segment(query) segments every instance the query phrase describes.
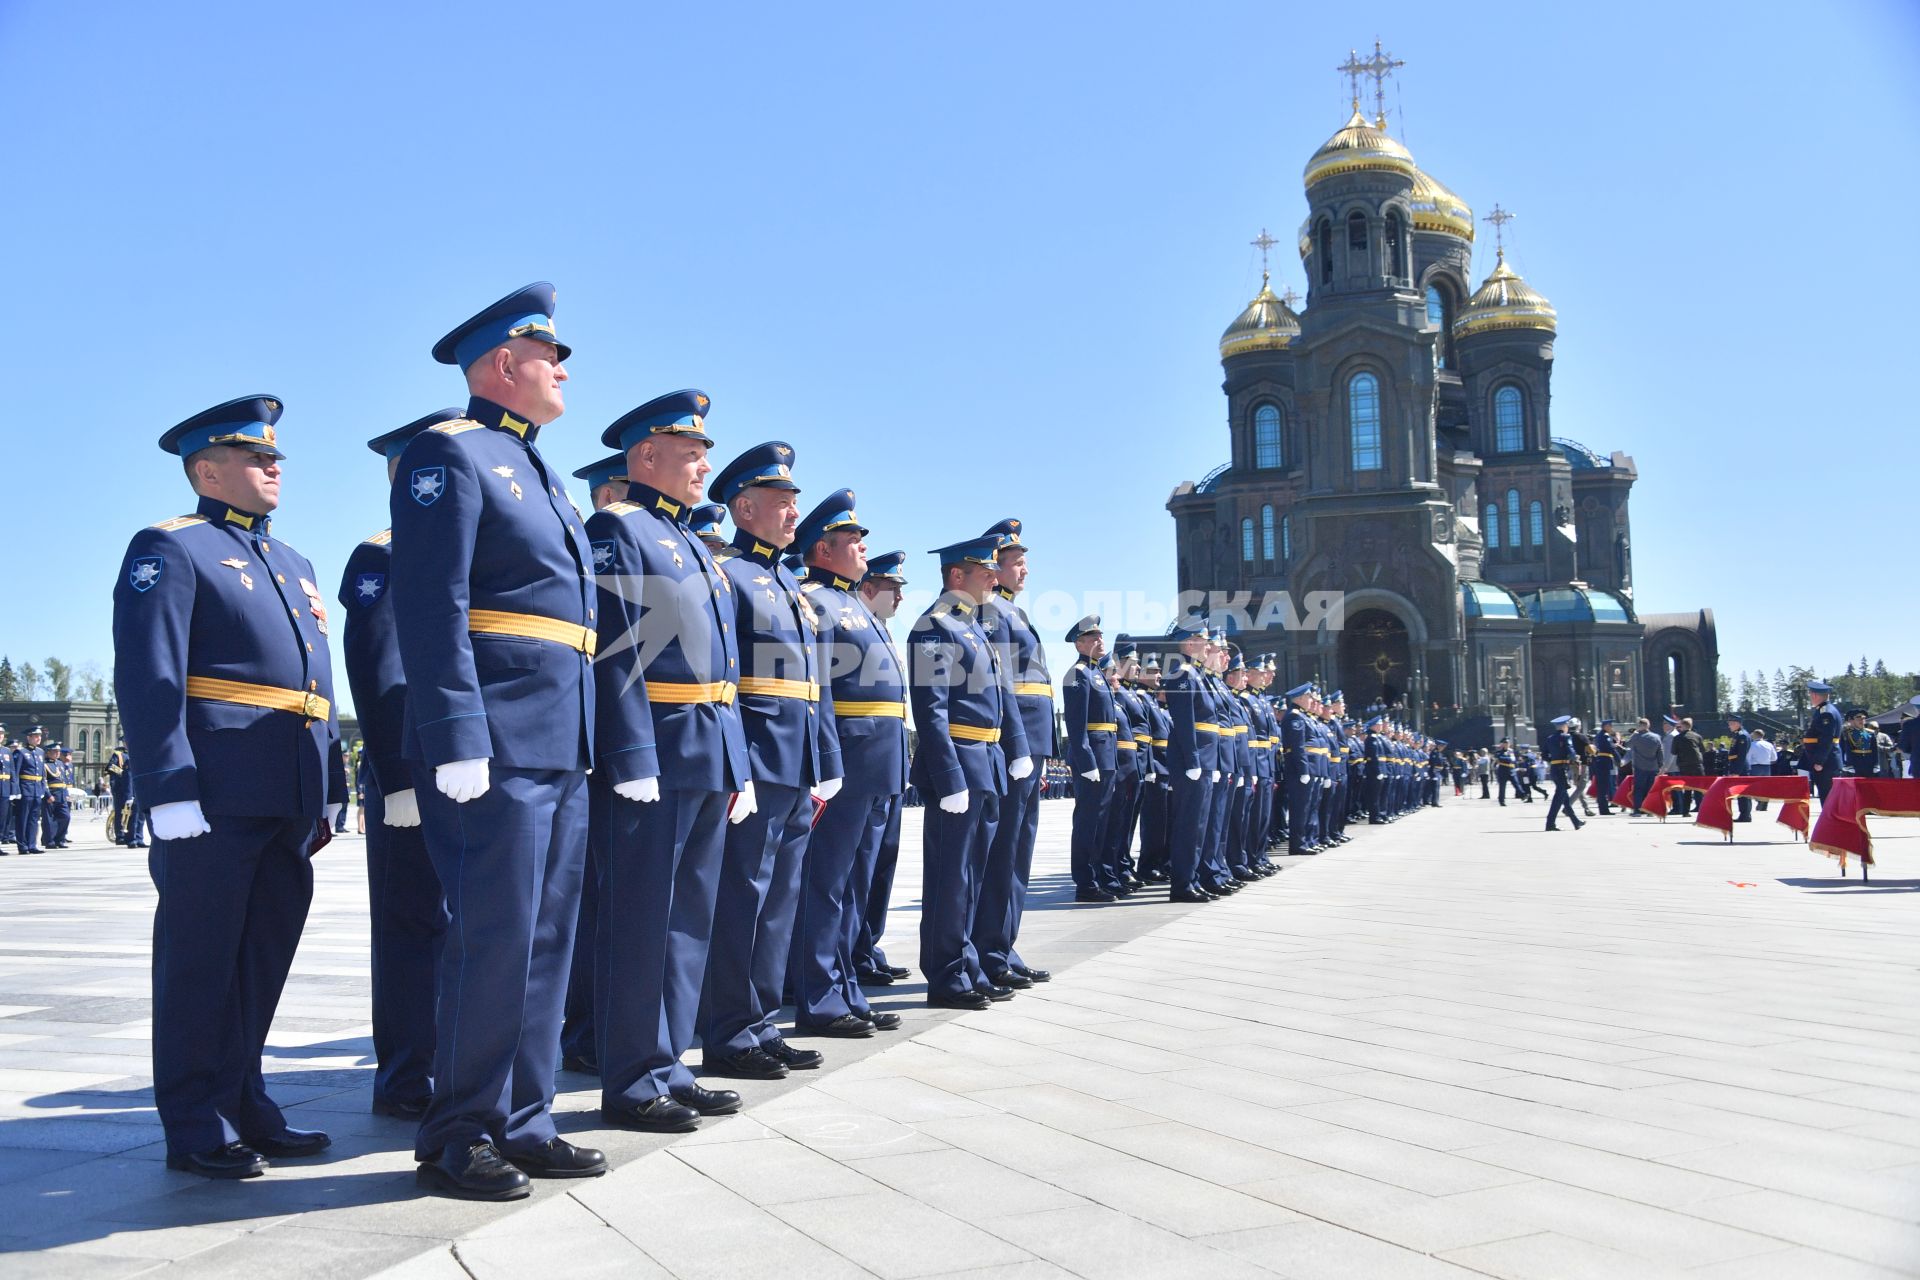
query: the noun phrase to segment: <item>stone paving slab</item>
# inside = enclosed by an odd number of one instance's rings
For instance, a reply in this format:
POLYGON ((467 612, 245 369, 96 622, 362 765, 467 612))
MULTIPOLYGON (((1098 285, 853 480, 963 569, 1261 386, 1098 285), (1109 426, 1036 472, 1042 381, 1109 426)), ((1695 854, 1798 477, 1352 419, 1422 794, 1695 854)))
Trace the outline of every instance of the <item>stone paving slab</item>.
MULTIPOLYGON (((1046 805, 1026 952, 1057 979, 983 1013, 933 1014, 906 985, 876 1001, 909 1015, 903 1034, 827 1046, 828 1069, 746 1089, 746 1112, 676 1140, 593 1130, 591 1081, 563 1075, 562 1127, 608 1149, 615 1171, 588 1184, 544 1184, 516 1207, 467 1205, 414 1194, 406 1127, 368 1115, 364 882, 351 837, 322 855, 314 914, 270 1046, 271 1086, 296 1116, 336 1135, 329 1157, 233 1186, 164 1171, 145 1070, 147 882, 139 857, 96 846, 0 864, 0 1185, 0 1274, 70 1276, 278 1274, 430 1280, 520 1275, 557 1264, 587 1276, 949 1276, 1920 1276, 1920 1037, 1911 1028, 1920 880, 1896 878, 1920 837, 1891 822, 1877 836, 1885 879, 1844 881, 1805 847, 1755 836, 1727 846, 1685 825, 1615 817, 1557 836, 1538 831, 1542 807, 1452 800, 1214 905, 1074 905, 1063 874, 1069 806, 1046 805)), ((916 951, 917 815, 910 813, 892 939, 902 961, 916 951)))

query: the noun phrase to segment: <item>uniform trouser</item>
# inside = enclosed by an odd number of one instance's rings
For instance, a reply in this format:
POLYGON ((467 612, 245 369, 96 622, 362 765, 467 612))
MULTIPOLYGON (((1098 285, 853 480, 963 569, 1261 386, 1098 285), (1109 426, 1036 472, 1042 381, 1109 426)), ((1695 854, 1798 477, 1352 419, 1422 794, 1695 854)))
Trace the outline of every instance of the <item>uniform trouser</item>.
POLYGON ((1035 760, 1035 770, 1025 778, 1008 782, 983 874, 972 935, 973 946, 985 973, 991 977, 1005 972, 1013 965, 1022 964, 1015 946, 1025 904, 1037 834, 1039 784, 1043 761, 1035 760))
POLYGON ((1310 815, 1314 801, 1313 794, 1319 784, 1311 777, 1302 778, 1298 773, 1290 773, 1284 783, 1286 800, 1289 812, 1289 852, 1297 854, 1309 844, 1310 815))
POLYGON ((126 818, 127 786, 117 779, 109 783, 109 790, 111 810, 109 816, 109 836, 114 843, 123 843, 133 838, 126 818))
POLYGON ((595 952, 595 1018, 603 1107, 630 1109, 695 1082, 679 1058, 692 1045, 712 933, 729 795, 723 791, 662 790, 659 800, 642 804, 615 797, 606 819, 595 952))
POLYGON ((1637 768, 1634 770, 1632 799, 1632 809, 1636 812, 1642 811, 1647 797, 1659 775, 1657 770, 1644 770, 1637 768))
POLYGON ((1118 891, 1124 888, 1128 880, 1134 821, 1137 814, 1139 779, 1137 773, 1119 772, 1108 800, 1101 838, 1101 848, 1095 872, 1095 885, 1109 891, 1118 891))
POLYGON ((1837 768, 1831 764, 1821 769, 1809 771, 1810 784, 1814 792, 1823 805, 1825 804, 1837 773, 1837 768))
POLYGON ((563 1013, 561 1044, 562 1056, 598 1065, 594 974, 598 927, 601 869, 610 828, 609 812, 616 799, 610 785, 598 771, 588 781, 588 833, 580 899, 563 1013))
POLYGON ((1329 843, 1337 833, 1334 816, 1338 785, 1328 785, 1328 780, 1323 779, 1319 781, 1315 804, 1320 843, 1329 843))
POLYGON ((1086 890, 1095 886, 1101 854, 1101 838, 1116 779, 1116 770, 1101 768, 1098 781, 1085 778, 1077 771, 1073 778, 1074 804, 1071 829, 1070 864, 1072 879, 1077 889, 1086 890))
POLYGON ((1230 798, 1235 790, 1231 769, 1222 768, 1219 782, 1214 784, 1209 801, 1209 812, 1206 833, 1202 840, 1200 875, 1203 883, 1220 884, 1231 878, 1226 859, 1225 843, 1227 838, 1230 798))
POLYGON ((895 796, 842 791, 827 803, 812 832, 805 856, 801 891, 795 922, 789 972, 799 1026, 824 1024, 849 1013, 866 1012, 870 1007, 858 985, 854 956, 862 914, 861 876, 870 874, 895 796))
POLYGON ((994 837, 1002 796, 992 792, 970 789, 967 811, 955 815, 947 812, 936 802, 923 807, 923 880, 920 960, 929 996, 957 996, 985 986, 984 971, 972 941, 981 878, 994 837))
MULTIPOLYGON (((1752 802, 1749 797, 1743 795, 1737 798, 1738 816, 1740 820, 1751 821, 1752 802)), ((1746 776, 1744 771, 1732 776, 1746 776)))
POLYGON ((1188 779, 1183 771, 1177 772, 1173 780, 1169 809, 1169 876, 1171 893, 1191 893, 1199 887, 1200 850, 1211 808, 1211 772, 1202 767, 1199 779, 1188 779))
MULTIPOLYGON (((0 796, 0 843, 12 843, 14 839, 14 817, 19 798, 0 796)), ((0 753, 7 749, 0 745, 0 753)))
POLYGON ((376 1102, 425 1103, 432 1093, 432 1070, 435 1045, 435 998, 437 969, 448 921, 444 895, 430 860, 422 827, 392 827, 384 823, 385 799, 369 769, 363 784, 363 807, 367 819, 366 844, 369 889, 372 1033, 377 1064, 372 1096, 376 1102))
POLYGON ((740 1053, 780 1038, 772 1020, 782 1006, 813 811, 813 800, 808 787, 755 781, 756 812, 727 828, 697 1030, 705 1051, 714 1055, 740 1053))
POLYGON ((1142 873, 1166 871, 1169 858, 1169 809, 1171 789, 1163 780, 1156 778, 1147 781, 1143 787, 1140 827, 1141 832, 1139 869, 1142 873))
POLYGON ((1604 816, 1612 813, 1612 793, 1617 787, 1611 766, 1596 766, 1590 771, 1597 799, 1598 812, 1604 816))
POLYGON ((1566 767, 1560 766, 1553 769, 1551 775, 1553 791, 1546 819, 1546 826, 1551 828, 1562 813, 1577 826, 1579 822, 1571 792, 1571 786, 1566 767))
POLYGON ((1273 779, 1258 776, 1252 783, 1253 794, 1250 823, 1246 848, 1246 857, 1249 865, 1267 865, 1266 855, 1273 805, 1273 779))
POLYGON ((1369 821, 1374 824, 1384 824, 1387 820, 1385 795, 1386 789, 1384 780, 1376 776, 1366 779, 1366 806, 1369 816, 1369 821))
POLYGON ((305 923, 313 889, 313 871, 306 852, 315 832, 314 819, 206 816, 211 831, 192 839, 156 842, 149 855, 150 872, 158 892, 153 944, 153 1090, 170 1155, 207 1152, 224 1144, 277 1137, 287 1124, 265 1089, 260 1057, 305 923))
POLYGON ((42 844, 48 847, 56 846, 62 842, 63 817, 69 813, 68 804, 65 799, 49 795, 42 807, 41 836, 42 844))
POLYGON ((886 932, 886 921, 897 863, 901 834, 901 817, 904 807, 903 795, 891 796, 886 828, 875 856, 871 874, 866 877, 859 932, 854 954, 856 972, 886 968, 888 961, 881 944, 886 932))
POLYGON ((557 1135, 550 1113, 559 1053, 559 1035, 584 862, 587 817, 586 776, 581 772, 494 767, 488 792, 461 805, 429 785, 415 788, 430 860, 443 887, 450 915, 438 975, 433 1098, 414 1143, 417 1158, 433 1161, 449 1146, 490 1139, 506 1156, 535 1149, 557 1135))
POLYGON ((1497 772, 1498 790, 1498 803, 1503 807, 1506 803, 1507 793, 1510 785, 1515 788, 1516 799, 1519 794, 1518 785, 1514 782, 1512 773, 1509 769, 1497 772))
POLYGON ((32 795, 23 795, 20 800, 16 823, 16 841, 22 853, 41 851, 41 812, 44 801, 43 797, 32 795))

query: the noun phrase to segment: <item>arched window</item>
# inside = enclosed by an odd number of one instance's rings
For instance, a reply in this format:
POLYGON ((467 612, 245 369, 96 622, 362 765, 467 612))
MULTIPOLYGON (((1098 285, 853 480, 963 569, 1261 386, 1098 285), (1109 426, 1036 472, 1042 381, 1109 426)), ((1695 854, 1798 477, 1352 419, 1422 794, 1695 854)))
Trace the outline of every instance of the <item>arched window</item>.
POLYGON ((1367 220, 1363 214, 1356 211, 1349 218, 1347 223, 1349 246, 1350 251, 1365 253, 1368 246, 1368 235, 1367 220))
POLYGON ((1283 445, 1282 441, 1283 419, 1280 407, 1276 404, 1269 402, 1258 405, 1254 414, 1256 456, 1255 465, 1259 468, 1280 468, 1283 464, 1283 445))
POLYGON ((1316 233, 1317 244, 1320 263, 1320 278, 1323 283, 1331 282, 1333 275, 1333 253, 1330 221, 1324 218, 1317 224, 1316 233))
POLYGON ((1522 548, 1521 533, 1522 512, 1517 489, 1509 489, 1507 493, 1507 541, 1509 548, 1516 550, 1522 548))
POLYGON ((1251 518, 1244 518, 1241 523, 1241 535, 1243 560, 1250 563, 1255 559, 1255 542, 1254 523, 1251 518))
POLYGON ((1544 543, 1544 513, 1543 504, 1538 500, 1531 502, 1529 509, 1529 526, 1530 546, 1537 548, 1544 543))
POLYGON ((1500 509, 1498 504, 1489 503, 1485 506, 1483 523, 1484 529, 1485 545, 1488 550, 1497 550, 1500 546, 1500 509))
POLYGON ((1406 275, 1401 221, 1397 212, 1389 212, 1386 221, 1386 238, 1389 263, 1389 275, 1394 278, 1402 278, 1406 275))
POLYGON ((1352 467, 1355 472, 1381 469, 1383 465, 1379 393, 1377 380, 1371 373, 1357 373, 1350 379, 1348 389, 1352 467))
POLYGON ((1282 516, 1281 521, 1281 559, 1282 563, 1290 562, 1291 554, 1290 516, 1282 516))
POLYGON ((1524 403, 1520 388, 1507 384, 1496 391, 1494 399, 1496 438, 1496 451, 1501 453, 1518 452, 1524 449, 1524 403))
POLYGON ((1449 368, 1451 350, 1451 321, 1449 300, 1445 292, 1436 285, 1429 285, 1426 291, 1427 322, 1438 330, 1435 340, 1435 367, 1441 369, 1449 368))
POLYGON ((1262 555, 1265 560, 1272 561, 1276 559, 1276 536, 1274 508, 1270 505, 1263 505, 1261 512, 1262 555))

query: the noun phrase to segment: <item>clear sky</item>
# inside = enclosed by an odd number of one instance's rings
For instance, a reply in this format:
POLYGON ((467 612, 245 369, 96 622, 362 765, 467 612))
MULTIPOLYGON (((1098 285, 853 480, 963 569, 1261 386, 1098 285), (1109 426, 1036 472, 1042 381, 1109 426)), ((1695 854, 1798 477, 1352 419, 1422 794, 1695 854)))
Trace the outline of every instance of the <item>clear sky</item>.
POLYGON ((567 411, 540 443, 567 471, 601 455, 598 432, 634 404, 689 384, 714 395, 715 465, 765 438, 792 442, 804 503, 851 484, 875 551, 904 547, 918 587, 935 577, 927 550, 1017 514, 1034 549, 1035 590, 1173 592, 1171 489, 1225 461, 1228 446, 1216 340, 1260 283, 1255 233, 1275 231, 1275 288, 1305 285, 1290 243, 1305 212, 1301 165, 1347 115, 1342 59, 1377 36, 1407 64, 1388 96, 1393 132, 1477 210, 1513 209, 1509 258, 1559 309, 1553 432, 1636 459, 1633 546, 1640 609, 1714 608, 1725 671, 1803 663, 1835 671, 1862 653, 1917 668, 1912 209, 1920 206, 1920 10, 1908 3, 1689 5, 848 5, 76 3, 0 0, 0 80, 8 104, 8 192, 0 207, 19 354, 0 480, 14 535, 0 578, 0 653, 110 665, 110 591, 132 530, 191 508, 178 463, 153 444, 171 423, 224 398, 265 391, 286 399, 282 535, 314 560, 329 599, 353 542, 387 525, 382 466, 362 442, 465 393, 427 349, 449 326, 534 278, 559 285, 558 329, 575 348, 567 411))

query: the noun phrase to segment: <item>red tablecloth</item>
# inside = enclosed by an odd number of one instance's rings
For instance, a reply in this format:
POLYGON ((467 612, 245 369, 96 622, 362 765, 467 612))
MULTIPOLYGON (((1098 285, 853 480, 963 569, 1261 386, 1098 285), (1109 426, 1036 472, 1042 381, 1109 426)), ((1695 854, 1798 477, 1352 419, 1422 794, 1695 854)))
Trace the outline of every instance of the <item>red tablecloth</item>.
POLYGON ((1804 775, 1724 776, 1715 778, 1702 800, 1695 823, 1720 831, 1729 841, 1733 838, 1733 800, 1743 795, 1748 799, 1782 802, 1775 821, 1789 826, 1796 838, 1804 839, 1808 833, 1811 796, 1809 781, 1804 775))
POLYGON ((1845 872, 1848 856, 1858 857, 1864 865, 1874 866, 1871 838, 1864 819, 1870 815, 1920 817, 1920 779, 1889 779, 1844 777, 1836 778, 1812 832, 1810 844, 1814 850, 1839 859, 1842 876, 1845 872))
MULTIPOLYGON (((1677 789, 1706 792, 1717 779, 1711 776, 1662 775, 1657 776, 1642 806, 1642 812, 1653 814, 1664 821, 1668 812, 1668 792, 1677 789)), ((1617 786, 1611 804, 1631 809, 1633 794, 1633 779, 1630 774, 1617 786)))

